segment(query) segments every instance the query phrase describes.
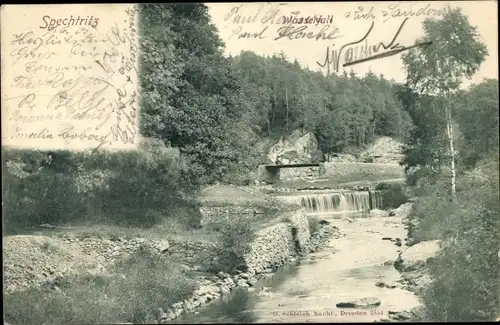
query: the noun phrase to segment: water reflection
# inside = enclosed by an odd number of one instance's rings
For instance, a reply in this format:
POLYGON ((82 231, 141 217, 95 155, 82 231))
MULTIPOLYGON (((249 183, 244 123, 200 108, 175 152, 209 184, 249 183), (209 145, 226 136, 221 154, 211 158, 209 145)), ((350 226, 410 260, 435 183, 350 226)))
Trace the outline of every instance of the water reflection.
MULTIPOLYGON (((287 265, 279 269, 273 274, 263 278, 255 284, 253 288, 256 291, 250 292, 245 289, 235 288, 229 296, 217 300, 204 307, 198 309, 196 314, 192 313, 184 315, 171 323, 176 324, 199 323, 252 323, 258 321, 258 313, 255 312, 255 304, 259 301, 259 297, 272 295, 272 293, 281 290, 286 280, 297 275, 300 262, 295 265, 287 265)), ((292 296, 300 295, 304 295, 304 292, 298 292, 292 296)))
POLYGON ((256 321, 258 317, 253 311, 257 298, 245 289, 236 288, 238 289, 233 290, 229 296, 220 299, 202 308, 195 314, 187 314, 172 322, 172 323, 177 324, 202 323, 252 323, 256 321))

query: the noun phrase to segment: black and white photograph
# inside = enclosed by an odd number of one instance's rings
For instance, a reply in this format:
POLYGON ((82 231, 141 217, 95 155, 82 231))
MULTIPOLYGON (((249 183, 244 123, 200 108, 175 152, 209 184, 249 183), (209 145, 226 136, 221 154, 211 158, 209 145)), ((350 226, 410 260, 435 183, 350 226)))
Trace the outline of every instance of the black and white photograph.
POLYGON ((498 1, 243 2, 9 4, 0 6, 1 50, 3 315, 5 325, 288 323, 474 322, 500 321, 500 235, 498 37, 498 1))

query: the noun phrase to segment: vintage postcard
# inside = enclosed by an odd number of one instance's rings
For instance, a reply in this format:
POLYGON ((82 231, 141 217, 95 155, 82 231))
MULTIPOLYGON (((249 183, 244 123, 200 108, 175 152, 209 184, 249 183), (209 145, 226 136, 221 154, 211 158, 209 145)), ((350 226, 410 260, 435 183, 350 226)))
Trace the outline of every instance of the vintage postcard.
POLYGON ((424 322, 493 321, 500 317, 500 238, 498 79, 498 10, 496 1, 298 2, 120 4, 5 5, 1 7, 2 198, 4 324, 110 324, 424 322))

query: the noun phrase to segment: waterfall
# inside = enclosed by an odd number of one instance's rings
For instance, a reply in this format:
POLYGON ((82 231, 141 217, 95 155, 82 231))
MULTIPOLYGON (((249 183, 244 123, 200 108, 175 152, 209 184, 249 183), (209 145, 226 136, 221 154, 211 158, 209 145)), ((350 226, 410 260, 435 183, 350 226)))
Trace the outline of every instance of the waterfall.
POLYGON ((353 191, 351 192, 338 192, 315 194, 302 194, 287 196, 281 196, 280 198, 287 202, 300 205, 305 208, 307 213, 312 214, 320 214, 354 212, 359 212, 368 211, 372 209, 380 209, 382 206, 382 197, 380 191, 353 191))
POLYGON ((370 199, 370 209, 382 209, 383 207, 382 192, 380 191, 369 191, 370 199))

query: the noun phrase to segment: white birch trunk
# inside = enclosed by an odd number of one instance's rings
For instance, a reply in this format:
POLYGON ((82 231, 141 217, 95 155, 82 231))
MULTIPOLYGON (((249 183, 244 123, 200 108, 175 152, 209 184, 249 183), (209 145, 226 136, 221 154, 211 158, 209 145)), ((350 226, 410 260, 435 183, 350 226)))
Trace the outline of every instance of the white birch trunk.
POLYGON ((446 107, 447 136, 448 135, 451 165, 451 193, 453 201, 456 202, 456 178, 455 157, 454 145, 453 134, 453 127, 452 122, 451 109, 449 106, 449 100, 448 102, 449 97, 447 95, 447 101, 445 105, 446 107))
POLYGON ((287 81, 285 84, 285 94, 286 112, 286 129, 288 132, 289 128, 289 111, 288 100, 288 96, 287 81))

